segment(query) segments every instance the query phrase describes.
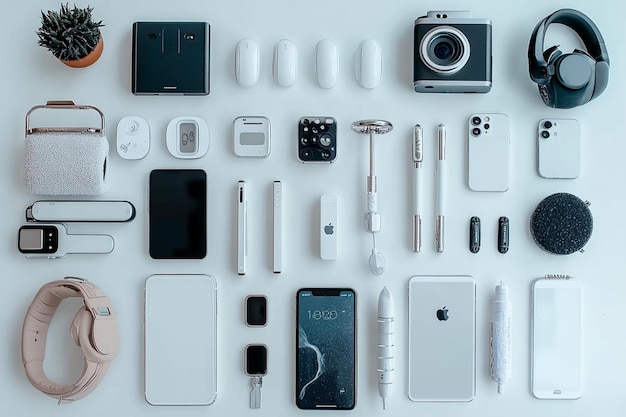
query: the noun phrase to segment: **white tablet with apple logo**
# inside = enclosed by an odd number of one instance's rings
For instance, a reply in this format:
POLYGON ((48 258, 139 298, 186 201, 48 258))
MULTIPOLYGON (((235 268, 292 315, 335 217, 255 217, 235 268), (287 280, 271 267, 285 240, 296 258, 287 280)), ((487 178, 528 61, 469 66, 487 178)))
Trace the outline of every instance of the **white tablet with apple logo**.
POLYGON ((409 382, 409 398, 413 401, 471 401, 475 394, 475 282, 471 276, 414 276, 409 281, 409 360, 408 364, 409 382))

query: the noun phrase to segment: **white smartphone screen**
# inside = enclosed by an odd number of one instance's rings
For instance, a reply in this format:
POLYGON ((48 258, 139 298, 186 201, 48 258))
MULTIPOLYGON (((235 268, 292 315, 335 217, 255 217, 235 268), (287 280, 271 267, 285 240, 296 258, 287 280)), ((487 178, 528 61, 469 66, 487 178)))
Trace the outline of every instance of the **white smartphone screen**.
POLYGON ((532 340, 532 392, 535 397, 545 399, 576 399, 582 395, 582 286, 581 282, 575 279, 539 279, 533 285, 532 340))

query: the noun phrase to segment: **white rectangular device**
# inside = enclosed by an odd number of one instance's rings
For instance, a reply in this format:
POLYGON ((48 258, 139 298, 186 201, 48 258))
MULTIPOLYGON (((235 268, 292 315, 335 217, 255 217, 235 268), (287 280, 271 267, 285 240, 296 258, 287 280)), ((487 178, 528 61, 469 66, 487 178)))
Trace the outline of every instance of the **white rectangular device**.
POLYGON ((215 401, 217 390, 216 320, 217 312, 217 290, 215 277, 206 275, 153 275, 147 278, 145 285, 144 337, 145 359, 145 399, 151 405, 210 405, 215 401))
POLYGON ((44 200, 34 201, 34 203, 26 209, 26 217, 28 222, 126 222, 134 219, 136 212, 135 208, 129 201, 80 200, 68 201, 44 200))
POLYGON ((337 258, 338 248, 338 210, 337 195, 324 194, 320 200, 320 223, 319 227, 320 233, 320 257, 324 260, 334 260, 337 258))
POLYGON ((408 363, 409 385, 408 397, 413 401, 471 401, 475 395, 475 282, 471 276, 414 276, 409 281, 409 359, 408 363))
POLYGON ((573 179, 578 177, 581 172, 581 126, 579 121, 574 119, 544 119, 539 122, 537 131, 538 157, 538 171, 540 176, 546 178, 552 178, 573 179))
POLYGON ((549 277, 536 280, 532 286, 532 320, 531 343, 531 389, 534 396, 541 399, 576 399, 582 396, 582 376, 583 338, 582 333, 583 311, 582 305, 583 295, 583 286, 579 280, 567 277, 549 277))
POLYGON ((267 117, 257 116, 243 116, 235 119, 233 123, 233 145, 234 153, 240 157, 267 157, 270 152, 270 122, 267 117))
POLYGON ((282 242, 283 238, 282 227, 283 189, 283 185, 281 181, 274 181, 273 184, 272 196, 273 206, 273 272, 278 273, 282 272, 283 255, 282 242))
POLYGON ((504 114, 492 113, 471 114, 468 123, 468 187, 474 191, 482 191, 503 192, 508 190, 509 182, 510 136, 510 125, 508 116, 504 114))

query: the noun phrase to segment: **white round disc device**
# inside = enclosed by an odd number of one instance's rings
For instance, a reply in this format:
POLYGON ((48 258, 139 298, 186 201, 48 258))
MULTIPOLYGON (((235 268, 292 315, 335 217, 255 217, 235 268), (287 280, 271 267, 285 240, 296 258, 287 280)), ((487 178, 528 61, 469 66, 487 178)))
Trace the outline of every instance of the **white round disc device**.
POLYGON ((136 116, 129 116, 121 119, 117 126, 116 143, 116 148, 118 153, 121 158, 129 160, 134 160, 143 159, 149 153, 150 147, 150 131, 148 122, 143 118, 136 116))
POLYGON ((177 117, 170 121, 167 127, 166 136, 167 149, 174 157, 182 159, 197 159, 203 157, 209 149, 210 137, 208 125, 203 119, 196 117, 189 117, 177 117))

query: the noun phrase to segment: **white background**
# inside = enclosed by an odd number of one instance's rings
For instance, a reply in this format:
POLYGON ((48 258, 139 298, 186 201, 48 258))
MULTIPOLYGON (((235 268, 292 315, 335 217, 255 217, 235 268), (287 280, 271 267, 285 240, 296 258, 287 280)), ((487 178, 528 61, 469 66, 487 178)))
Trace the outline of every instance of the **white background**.
MULTIPOLYGON (((396 300, 397 318, 395 385, 386 415, 471 416, 620 415, 626 402, 623 378, 626 368, 623 297, 626 291, 623 275, 625 144, 620 125, 624 118, 623 100, 626 93, 623 38, 624 3, 613 0, 527 3, 494 1, 386 2, 367 0, 301 2, 287 0, 214 2, 200 0, 92 1, 96 18, 104 20, 105 55, 94 66, 80 70, 65 67, 36 44, 40 9, 59 8, 57 0, 6 3, 0 16, 2 91, 0 173, 1 210, 0 253, 4 290, 0 292, 0 400, 5 415, 137 415, 306 415, 294 405, 294 310, 296 289, 306 286, 352 286, 358 293, 358 399, 353 415, 384 415, 377 392, 375 366, 376 301, 382 286, 389 286, 396 300), (137 218, 129 224, 73 225, 71 230, 113 234, 116 241, 115 252, 105 256, 74 256, 59 260, 27 260, 16 250, 17 230, 24 220, 24 209, 36 199, 23 186, 24 116, 30 107, 52 99, 68 99, 97 106, 106 114, 109 140, 114 146, 116 123, 127 114, 145 117, 151 125, 152 149, 143 161, 122 161, 112 148, 109 167, 111 188, 102 198, 131 200, 137 208, 137 218), (40 285, 69 274, 94 281, 109 295, 119 314, 120 351, 104 381, 92 395, 74 404, 58 407, 54 400, 36 391, 26 380, 20 358, 21 323, 27 308, 40 285), (153 273, 203 273, 215 275, 218 283, 218 397, 212 407, 152 408, 143 399, 142 309, 144 279, 153 273), (472 403, 411 403, 407 397, 407 281, 414 274, 470 274, 477 282, 477 396, 472 403), (565 111, 545 107, 527 73, 527 43, 536 22, 560 7, 576 7, 591 16, 604 35, 611 59, 610 82, 603 95, 585 106, 565 111), (529 316, 531 281, 548 273, 572 274, 584 283, 584 396, 576 401, 539 401, 530 395, 529 316), (412 90, 413 20, 433 9, 466 9, 471 6, 474 16, 493 20, 493 90, 487 95, 419 95, 412 90), (134 97, 130 92, 131 24, 139 20, 206 20, 212 25, 211 95, 204 97, 134 97), (204 168, 208 174, 208 256, 202 261, 154 261, 148 255, 147 181, 150 170, 158 168, 204 168), (511 118, 511 186, 506 193, 479 193, 468 190, 466 176, 466 119, 473 112, 504 112, 511 118), (533 242, 527 227, 531 211, 546 195, 564 190, 592 202, 594 231, 585 253, 559 257, 542 251, 533 242), (578 118, 583 128, 583 173, 577 180, 549 180, 538 177, 536 166, 536 124, 544 117, 578 118), (361 229, 367 170, 367 138, 350 131, 351 122, 365 118, 383 118, 394 123, 394 132, 376 140, 380 209, 384 224, 376 242, 389 263, 384 276, 374 277, 366 266, 372 238, 361 229), (488 332, 490 303, 495 285, 502 279, 510 286, 514 316, 514 376, 500 396, 488 376, 488 332), (338 122, 338 160, 332 165, 303 165, 296 160, 296 127, 300 116, 334 116, 338 122), (204 158, 194 161, 176 160, 167 153, 164 139, 165 127, 172 118, 186 115, 201 116, 211 129, 211 148, 204 158), (442 255, 434 252, 434 188, 435 126, 443 121, 448 128, 448 205, 446 250, 442 255), (422 124, 425 133, 424 192, 424 242, 422 254, 411 253, 411 187, 410 134, 414 123, 422 124), (231 122, 240 115, 265 115, 272 122, 272 150, 268 159, 239 159, 232 153, 231 122), (320 261, 317 230, 319 198, 324 192, 339 195, 340 253, 335 262, 320 261), (361 39, 377 39, 384 51, 384 79, 376 90, 360 89, 354 77, 354 55, 361 39), (249 379, 243 374, 243 347, 254 342, 269 345, 269 374, 264 380, 262 410, 248 410, 249 379), (239 87, 233 77, 233 57, 236 41, 249 36, 257 41, 262 52, 260 82, 250 90, 239 87), (285 271, 277 277, 271 271, 271 181, 284 181, 285 271), (236 275, 236 182, 242 178, 249 183, 249 272, 244 278, 236 275), (298 80, 292 88, 278 88, 271 78, 272 48, 282 37, 294 40, 299 52, 298 80), (314 79, 315 44, 324 37, 335 40, 341 55, 337 87, 323 91, 314 79), (269 325, 262 329, 248 329, 243 322, 243 302, 246 294, 265 293, 269 300, 269 325), (505 256, 496 251, 497 218, 505 214, 511 221, 511 248, 505 256), (482 249, 477 255, 467 249, 469 218, 477 214, 482 220, 482 249)), ((77 304, 70 306, 53 323, 46 366, 52 379, 68 383, 80 372, 80 355, 61 353, 70 343, 67 328, 77 304)), ((551 30, 549 45, 561 43, 558 30, 551 30)))

